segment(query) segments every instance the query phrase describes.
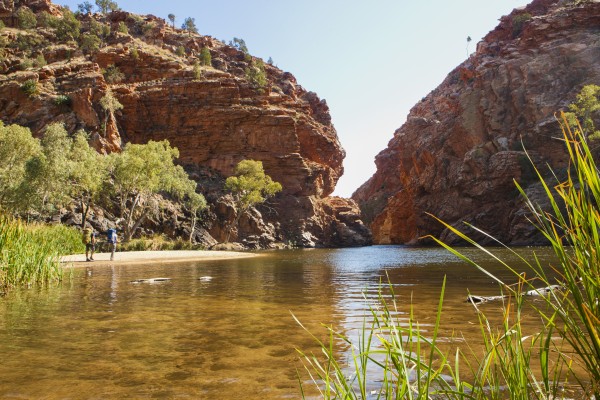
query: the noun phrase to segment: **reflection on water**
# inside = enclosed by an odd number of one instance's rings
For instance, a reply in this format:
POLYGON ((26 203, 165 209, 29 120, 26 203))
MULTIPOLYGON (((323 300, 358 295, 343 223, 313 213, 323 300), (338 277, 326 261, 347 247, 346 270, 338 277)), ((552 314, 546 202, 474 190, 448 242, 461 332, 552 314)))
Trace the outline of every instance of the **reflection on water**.
MULTIPOLYGON (((447 276, 443 334, 448 337, 462 335, 466 341, 478 337, 477 316, 465 300, 468 290, 477 294, 498 294, 498 286, 489 278, 459 261, 443 249, 406 248, 395 246, 376 246, 363 248, 327 250, 303 250, 268 252, 258 258, 159 265, 96 267, 74 270, 73 278, 60 288, 14 292, 0 303, 0 398, 202 398, 229 399, 299 398, 296 368, 301 368, 294 348, 317 351, 311 338, 293 320, 291 312, 313 332, 323 332, 320 323, 331 325, 353 336, 355 329, 361 326, 366 308, 363 295, 375 296, 380 282, 390 278, 402 308, 414 303, 416 317, 423 327, 433 323, 443 278, 447 276), (133 279, 167 277, 167 282, 133 284, 133 279)), ((484 260, 485 265, 511 283, 515 279, 496 263, 484 260)), ((518 265, 518 259, 502 250, 503 257, 518 265)), ((550 257, 545 249, 536 249, 544 257, 550 257)), ((486 305, 492 312, 497 305, 486 305)), ((540 322, 531 321, 533 328, 540 322)))

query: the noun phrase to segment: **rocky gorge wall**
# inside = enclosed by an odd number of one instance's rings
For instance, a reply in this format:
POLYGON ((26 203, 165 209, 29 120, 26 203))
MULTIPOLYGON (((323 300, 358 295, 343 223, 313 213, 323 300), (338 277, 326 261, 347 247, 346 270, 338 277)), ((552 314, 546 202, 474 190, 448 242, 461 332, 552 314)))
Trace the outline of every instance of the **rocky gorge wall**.
POLYGON ((288 242, 302 246, 352 246, 370 244, 370 233, 360 220, 360 212, 353 200, 330 197, 343 170, 344 151, 340 144, 325 101, 300 86, 292 74, 265 64, 267 85, 260 89, 246 78, 246 69, 252 68, 257 59, 215 39, 173 29, 164 20, 151 16, 142 17, 119 11, 105 15, 78 15, 84 32, 94 21, 111 26, 111 31, 97 51, 84 54, 77 43, 59 41, 52 29, 40 28, 26 32, 15 28, 14 14, 19 7, 27 6, 36 12, 46 11, 61 18, 61 9, 46 1, 27 0, 19 2, 0 1, 0 16, 8 27, 2 33, 10 43, 22 36, 40 35, 43 43, 27 51, 9 45, 0 65, 0 118, 6 123, 28 126, 38 137, 50 122, 63 122, 70 133, 82 128, 91 134, 91 142, 101 152, 120 151, 124 144, 166 139, 181 152, 179 161, 200 184, 201 190, 212 206, 204 224, 203 240, 209 243, 225 240, 225 228, 235 215, 231 200, 222 189, 223 180, 233 173, 234 166, 243 159, 262 160, 267 174, 283 185, 283 191, 241 220, 240 229, 233 232, 233 240, 245 241, 254 247, 268 247, 275 242, 288 242), (124 108, 110 115, 101 108, 100 99, 110 91, 124 108), (203 47, 211 52, 212 64, 200 68, 200 77, 193 69, 203 47), (48 65, 23 68, 23 58, 43 55, 48 65), (117 82, 109 82, 104 71, 110 66, 116 66, 125 77, 117 82), (36 80, 39 94, 30 97, 20 89, 26 80, 36 80), (68 96, 70 104, 66 107, 55 100, 60 96, 68 96), (117 32, 122 23, 128 28, 128 33, 117 32))
MULTIPOLYGON (((476 52, 447 76, 443 83, 412 108, 405 124, 396 131, 387 148, 376 156, 377 172, 353 194, 352 198, 360 204, 366 224, 370 226, 376 243, 429 243, 425 235, 433 235, 451 243, 457 240, 427 213, 463 229, 462 221, 468 221, 506 243, 516 245, 543 242, 527 221, 527 211, 516 190, 513 179, 519 182, 534 201, 543 199, 543 194, 523 146, 536 164, 544 171, 546 163, 559 173, 565 171, 568 157, 559 138, 561 134, 554 113, 567 107, 585 84, 600 84, 600 2, 575 2, 536 0, 524 8, 515 10, 500 20, 500 24, 478 44, 476 52)), ((473 232, 475 238, 481 242, 490 241, 484 236, 473 232)))

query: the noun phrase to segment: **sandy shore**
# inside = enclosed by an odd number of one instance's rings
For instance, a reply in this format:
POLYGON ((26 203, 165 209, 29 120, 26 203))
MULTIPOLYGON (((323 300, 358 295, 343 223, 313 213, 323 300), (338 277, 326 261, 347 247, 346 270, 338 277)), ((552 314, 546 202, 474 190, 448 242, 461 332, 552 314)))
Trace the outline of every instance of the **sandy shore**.
POLYGON ((81 267, 93 265, 112 265, 135 264, 153 262, 165 263, 170 262, 230 259, 256 257, 260 255, 253 253, 227 251, 205 251, 199 250, 185 251, 149 251, 119 252, 115 253, 114 260, 110 262, 110 253, 94 253, 94 261, 86 262, 85 258, 85 254, 70 255, 61 257, 61 263, 66 267, 81 267))

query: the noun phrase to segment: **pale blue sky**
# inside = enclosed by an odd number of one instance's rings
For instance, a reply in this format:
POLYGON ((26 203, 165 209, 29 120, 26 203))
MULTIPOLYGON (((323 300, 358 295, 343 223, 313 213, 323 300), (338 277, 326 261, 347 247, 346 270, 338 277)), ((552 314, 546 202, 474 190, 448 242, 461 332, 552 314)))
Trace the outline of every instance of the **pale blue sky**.
MULTIPOLYGON (((347 197, 375 172, 374 156, 385 148, 394 131, 403 124, 410 108, 442 82, 446 75, 467 57, 467 36, 473 38, 468 49, 473 52, 478 41, 498 24, 498 19, 515 8, 526 4, 526 0, 384 0, 362 1, 334 0, 247 0, 193 1, 189 0, 149 1, 116 0, 122 9, 139 14, 152 14, 166 19, 169 12, 176 15, 176 25, 180 26, 186 17, 193 17, 201 34, 228 41, 235 37, 243 38, 252 54, 267 60, 270 56, 279 68, 294 74, 301 85, 327 100, 338 135, 347 155, 344 163, 345 173, 338 184, 335 194, 347 197)), ((67 5, 74 11, 82 1, 54 0, 59 4, 67 5)))

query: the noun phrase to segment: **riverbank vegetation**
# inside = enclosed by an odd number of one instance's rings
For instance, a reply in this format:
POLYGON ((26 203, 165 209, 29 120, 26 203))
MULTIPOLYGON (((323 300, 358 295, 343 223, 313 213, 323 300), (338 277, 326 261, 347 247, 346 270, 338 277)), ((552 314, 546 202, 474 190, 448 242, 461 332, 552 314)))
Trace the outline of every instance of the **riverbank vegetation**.
POLYGON ((411 312, 408 324, 400 322, 398 306, 391 286, 384 296, 380 291, 377 304, 371 308, 370 324, 366 322, 357 341, 353 342, 342 333, 329 328, 329 342, 321 342, 322 356, 300 353, 308 372, 324 398, 365 399, 419 399, 440 398, 463 399, 521 399, 600 398, 600 216, 600 174, 589 146, 589 132, 562 113, 560 122, 570 161, 567 178, 561 179, 551 171, 549 179, 537 169, 538 178, 546 194, 549 206, 543 208, 529 199, 521 187, 517 186, 531 212, 531 221, 550 243, 559 262, 550 266, 557 278, 552 278, 546 273, 547 267, 538 260, 530 262, 514 252, 525 265, 535 272, 533 276, 525 276, 495 255, 494 251, 480 246, 459 230, 447 224, 446 228, 503 265, 512 272, 517 284, 510 285, 487 272, 484 268, 461 252, 434 238, 441 245, 497 282, 506 299, 499 304, 503 320, 499 325, 492 323, 482 308, 474 304, 481 331, 481 351, 473 343, 458 345, 451 350, 439 342, 440 323, 443 312, 443 287, 433 330, 423 331, 411 312), (535 333, 526 332, 523 310, 531 307, 544 327, 535 333), (349 367, 337 358, 341 351, 334 345, 340 341, 353 349, 349 367), (529 303, 524 295, 534 293, 543 302, 529 303))
POLYGON ((63 277, 63 272, 58 258, 62 255, 77 253, 84 251, 80 233, 75 228, 58 225, 27 224, 22 221, 5 216, 0 214, 0 295, 4 294, 14 287, 29 287, 35 285, 45 285, 60 282, 63 277))

